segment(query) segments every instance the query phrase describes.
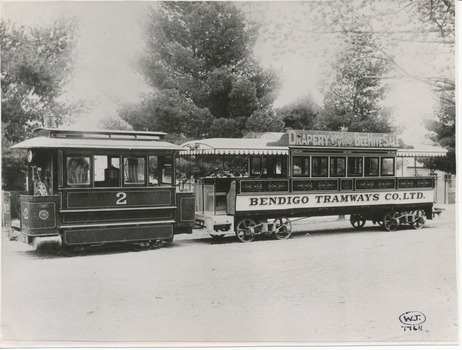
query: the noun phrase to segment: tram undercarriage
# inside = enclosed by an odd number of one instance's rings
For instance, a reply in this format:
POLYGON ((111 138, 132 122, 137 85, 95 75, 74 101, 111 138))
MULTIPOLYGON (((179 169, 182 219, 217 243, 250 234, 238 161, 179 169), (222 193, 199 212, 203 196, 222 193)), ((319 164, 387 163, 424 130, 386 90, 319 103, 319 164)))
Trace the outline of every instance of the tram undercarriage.
MULTIPOLYGON (((205 228, 212 238, 222 238, 228 233, 234 233, 240 242, 251 242, 258 236, 266 235, 281 240, 290 238, 293 230, 292 222, 305 219, 321 215, 314 214, 302 216, 295 216, 294 212, 285 214, 288 216, 279 216, 275 218, 270 218, 266 213, 255 213, 252 215, 238 215, 234 216, 226 215, 213 215, 207 216, 201 215, 196 218, 196 228, 205 228)), ((373 212, 367 211, 367 208, 355 208, 354 212, 351 209, 347 211, 342 210, 323 214, 326 215, 350 215, 350 224, 355 228, 363 228, 368 220, 382 227, 387 231, 395 231, 400 227, 408 225, 415 229, 420 229, 425 225, 427 218, 432 216, 432 210, 431 206, 422 206, 419 208, 411 207, 407 208, 399 207, 383 207, 382 209, 374 208, 373 212)))

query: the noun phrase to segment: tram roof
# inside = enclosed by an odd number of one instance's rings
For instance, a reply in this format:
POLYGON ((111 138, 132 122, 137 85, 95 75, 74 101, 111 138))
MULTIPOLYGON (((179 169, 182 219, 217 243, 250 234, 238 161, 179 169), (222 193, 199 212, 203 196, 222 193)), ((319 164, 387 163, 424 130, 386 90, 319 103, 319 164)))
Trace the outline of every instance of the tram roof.
POLYGON ((446 156, 448 150, 440 147, 427 145, 419 145, 414 148, 410 149, 398 149, 397 152, 397 156, 400 157, 435 157, 446 156))
POLYGON ((289 151, 288 147, 284 146, 275 146, 267 145, 273 140, 261 138, 256 139, 226 138, 216 138, 212 139, 197 140, 186 142, 180 146, 184 148, 181 154, 188 154, 192 155, 199 154, 213 154, 252 155, 275 154, 287 155, 289 151))
MULTIPOLYGON (((212 154, 247 155, 276 154, 287 155, 289 152, 289 145, 282 144, 281 140, 286 141, 283 138, 286 133, 265 133, 255 138, 218 138, 188 141, 180 146, 184 148, 179 154, 189 155, 212 154)), ((444 148, 426 145, 420 145, 415 148, 412 146, 389 148, 389 150, 395 151, 397 156, 402 157, 422 157, 445 156, 448 151, 444 148)), ((383 148, 366 148, 371 151, 383 150, 383 148)), ((338 147, 322 147, 326 149, 338 149, 338 147)), ((400 140, 402 146, 405 144, 400 140)))
POLYGON ((119 149, 150 150, 154 149, 161 150, 181 150, 181 147, 165 141, 158 141, 163 139, 166 133, 160 132, 117 131, 90 131, 64 130, 48 128, 39 128, 34 131, 35 137, 19 143, 10 148, 22 148, 26 149, 43 148, 53 148, 90 149, 119 149))

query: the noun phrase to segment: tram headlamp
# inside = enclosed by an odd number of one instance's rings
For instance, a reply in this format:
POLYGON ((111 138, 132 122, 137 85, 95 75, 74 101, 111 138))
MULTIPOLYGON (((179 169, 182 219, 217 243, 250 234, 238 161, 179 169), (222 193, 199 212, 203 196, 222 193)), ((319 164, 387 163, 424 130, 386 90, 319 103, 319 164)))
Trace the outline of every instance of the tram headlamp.
POLYGON ((39 213, 39 218, 42 220, 47 220, 49 217, 49 212, 46 210, 41 210, 39 213))
POLYGON ((32 163, 33 157, 34 159, 34 154, 32 150, 30 149, 28 149, 27 152, 27 159, 29 163, 32 163))

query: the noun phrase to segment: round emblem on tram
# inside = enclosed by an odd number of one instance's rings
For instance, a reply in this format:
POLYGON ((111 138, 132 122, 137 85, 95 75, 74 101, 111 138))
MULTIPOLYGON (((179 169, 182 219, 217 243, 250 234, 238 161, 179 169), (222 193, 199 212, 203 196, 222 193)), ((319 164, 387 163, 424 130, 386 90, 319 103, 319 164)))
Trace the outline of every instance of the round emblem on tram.
POLYGON ((46 210, 41 210, 39 213, 39 218, 42 220, 47 220, 49 216, 49 212, 46 210))

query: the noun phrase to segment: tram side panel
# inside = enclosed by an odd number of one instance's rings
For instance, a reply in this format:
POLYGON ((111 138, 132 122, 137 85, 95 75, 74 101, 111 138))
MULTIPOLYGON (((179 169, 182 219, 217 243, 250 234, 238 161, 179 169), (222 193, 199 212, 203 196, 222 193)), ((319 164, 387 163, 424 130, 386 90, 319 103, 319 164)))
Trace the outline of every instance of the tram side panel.
MULTIPOLYGON (((238 181, 234 208, 229 213, 237 217, 274 218, 279 216, 294 217, 301 217, 350 214, 362 214, 370 219, 381 219, 387 211, 399 211, 424 210, 427 218, 432 220, 433 194, 433 178, 420 179, 418 184, 412 179, 391 179, 393 184, 391 188, 366 190, 361 189, 357 186, 343 189, 338 179, 315 180, 307 180, 302 186, 294 181, 286 179, 276 180, 242 180, 238 181), (324 190, 316 190, 316 181, 323 184, 324 190)), ((358 179, 354 185, 361 184, 362 179, 358 179)))
POLYGON ((61 237, 59 234, 59 226, 58 217, 60 200, 60 196, 56 195, 50 196, 42 196, 20 195, 21 207, 21 240, 25 243, 34 245, 35 247, 44 243, 51 244, 60 245, 62 244, 61 237))
POLYGON ((194 192, 176 192, 176 205, 177 205, 174 234, 178 234, 185 233, 191 234, 195 221, 195 197, 194 192))
POLYGON ((176 217, 175 192, 174 188, 167 187, 155 189, 133 189, 87 190, 83 189, 63 191, 63 208, 61 212, 60 229, 63 235, 64 243, 68 245, 139 241, 156 239, 163 240, 169 240, 173 238, 176 217))

